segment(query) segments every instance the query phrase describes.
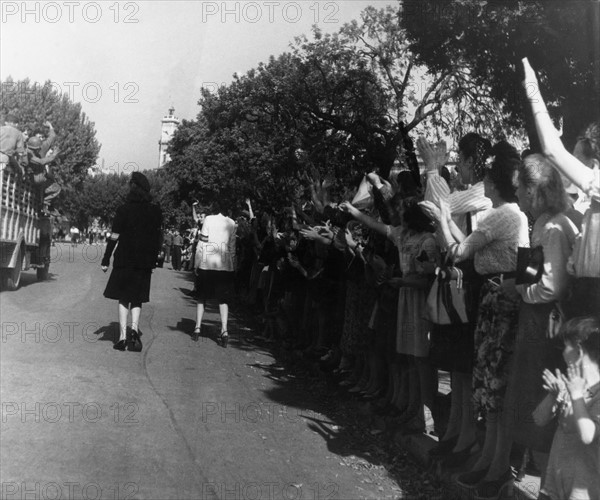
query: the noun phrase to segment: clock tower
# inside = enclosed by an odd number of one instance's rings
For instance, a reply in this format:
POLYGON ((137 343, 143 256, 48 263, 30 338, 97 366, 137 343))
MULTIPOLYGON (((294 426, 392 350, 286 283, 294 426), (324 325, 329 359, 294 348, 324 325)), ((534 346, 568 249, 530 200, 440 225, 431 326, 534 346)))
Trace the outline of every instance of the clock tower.
POLYGON ((167 153, 167 147, 174 134, 176 129, 180 122, 178 118, 174 116, 174 107, 171 107, 168 111, 168 115, 164 116, 162 120, 161 137, 159 140, 159 161, 158 166, 161 167, 167 163, 171 159, 167 153))

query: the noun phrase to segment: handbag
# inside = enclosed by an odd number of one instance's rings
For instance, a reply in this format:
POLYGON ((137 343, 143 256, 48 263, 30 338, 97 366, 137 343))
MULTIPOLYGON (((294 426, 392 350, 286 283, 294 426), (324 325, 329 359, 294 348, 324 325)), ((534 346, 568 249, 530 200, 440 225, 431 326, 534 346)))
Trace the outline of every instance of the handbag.
POLYGON ((436 268, 436 277, 433 283, 427 298, 427 310, 430 321, 438 325, 465 324, 469 322, 469 292, 468 288, 464 286, 463 275, 463 271, 456 267, 436 268))
POLYGON ((532 248, 522 247, 518 247, 517 252, 517 267, 515 284, 533 284, 539 281, 544 271, 544 256, 542 246, 532 248))

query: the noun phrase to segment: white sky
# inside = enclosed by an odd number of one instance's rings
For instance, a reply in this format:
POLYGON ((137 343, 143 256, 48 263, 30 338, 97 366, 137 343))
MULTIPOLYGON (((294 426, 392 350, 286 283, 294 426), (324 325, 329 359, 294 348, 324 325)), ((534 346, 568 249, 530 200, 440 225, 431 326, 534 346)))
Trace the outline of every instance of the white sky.
POLYGON ((62 1, 28 2, 3 0, 0 4, 2 11, 0 30, 0 78, 11 76, 16 80, 28 78, 39 83, 49 80, 79 103, 95 126, 98 140, 102 145, 98 162, 105 161, 105 167, 116 171, 133 161, 141 170, 157 167, 161 120, 172 104, 179 118, 194 119, 199 111, 200 88, 230 83, 234 72, 244 73, 270 57, 287 51, 294 36, 310 33, 312 24, 318 24, 323 31, 336 32, 344 23, 357 18, 366 5, 384 6, 398 3, 393 0, 288 1, 284 0, 244 1, 157 0, 151 1, 62 1))

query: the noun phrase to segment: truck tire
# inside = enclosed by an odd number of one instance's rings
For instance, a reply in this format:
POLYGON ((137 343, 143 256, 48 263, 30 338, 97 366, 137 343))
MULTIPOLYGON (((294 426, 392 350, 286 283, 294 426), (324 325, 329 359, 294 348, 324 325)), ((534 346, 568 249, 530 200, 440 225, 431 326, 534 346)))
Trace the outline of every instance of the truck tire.
POLYGON ((24 256, 23 248, 20 246, 17 256, 15 267, 10 269, 6 269, 6 289, 9 291, 16 291, 20 287, 21 281, 22 268, 23 264, 24 256))

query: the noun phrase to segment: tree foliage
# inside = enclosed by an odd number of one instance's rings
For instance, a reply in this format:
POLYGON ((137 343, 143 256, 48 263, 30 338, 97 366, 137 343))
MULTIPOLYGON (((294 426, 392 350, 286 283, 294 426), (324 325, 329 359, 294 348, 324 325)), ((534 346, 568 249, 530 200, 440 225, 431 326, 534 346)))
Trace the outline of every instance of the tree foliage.
POLYGON ((57 204, 73 217, 78 208, 74 202, 78 198, 77 193, 87 175, 88 169, 96 163, 100 145, 95 137, 94 123, 90 122, 78 103, 73 103, 66 94, 59 93, 49 80, 45 84, 33 83, 28 79, 16 81, 9 77, 1 83, 0 104, 0 114, 5 115, 11 112, 19 117, 21 129, 34 131, 43 128, 43 123, 50 120, 57 134, 55 145, 61 151, 54 163, 54 171, 57 181, 63 189, 57 204))
POLYGON ((201 109, 196 120, 182 122, 170 144, 171 163, 165 168, 178 182, 180 193, 179 204, 197 198, 209 203, 238 207, 247 195, 263 206, 280 207, 303 195, 306 176, 332 179, 333 189, 343 194, 355 181, 358 175, 376 168, 386 177, 396 161, 409 168, 418 176, 418 167, 412 140, 417 132, 455 138, 462 130, 495 125, 501 129, 502 106, 488 95, 488 88, 474 84, 467 67, 431 70, 419 63, 411 52, 405 32, 398 22, 398 9, 390 6, 383 9, 368 8, 361 14, 361 20, 346 24, 336 33, 326 34, 315 28, 311 37, 301 36, 295 39, 289 52, 270 59, 244 75, 234 75, 234 81, 212 93, 204 91, 199 102, 201 109))
POLYGON ((464 0, 440 1, 401 0, 400 23, 411 41, 410 46, 418 61, 437 71, 451 70, 458 65, 469 66, 474 83, 490 88, 490 96, 504 102, 513 126, 522 125, 527 113, 521 81, 521 58, 527 57, 538 73, 543 94, 554 116, 564 118, 565 140, 570 144, 583 126, 597 117, 600 103, 600 5, 596 2, 577 0, 508 0, 500 2, 491 0, 464 0))

